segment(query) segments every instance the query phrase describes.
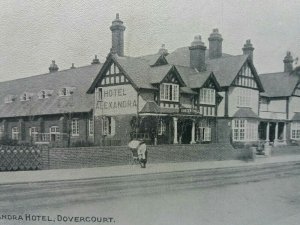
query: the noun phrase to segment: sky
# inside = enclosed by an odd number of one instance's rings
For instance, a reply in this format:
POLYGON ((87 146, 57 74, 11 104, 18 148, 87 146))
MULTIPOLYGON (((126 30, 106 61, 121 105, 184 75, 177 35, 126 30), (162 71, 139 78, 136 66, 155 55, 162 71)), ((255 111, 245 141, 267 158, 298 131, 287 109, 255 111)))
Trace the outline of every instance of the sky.
MULTIPOLYGON (((190 45, 195 35, 201 35, 204 42, 208 48, 208 38, 213 28, 218 28, 223 38, 223 52, 235 55, 242 54, 242 47, 247 39, 251 39, 254 49, 254 65, 259 73, 279 72, 283 70, 283 60, 287 50, 291 51, 294 57, 300 57, 300 0, 217 0, 211 1, 195 0, 90 0, 48 0, 0 0, 0 81, 9 80, 46 73, 53 59, 61 70, 68 69, 74 62, 76 67, 89 65, 96 54, 103 63, 111 47, 111 32, 109 27, 118 12, 126 27, 125 34, 125 55, 136 56, 156 53, 163 43, 170 53, 177 48, 190 45)), ((300 65, 300 61, 295 66, 300 65)))

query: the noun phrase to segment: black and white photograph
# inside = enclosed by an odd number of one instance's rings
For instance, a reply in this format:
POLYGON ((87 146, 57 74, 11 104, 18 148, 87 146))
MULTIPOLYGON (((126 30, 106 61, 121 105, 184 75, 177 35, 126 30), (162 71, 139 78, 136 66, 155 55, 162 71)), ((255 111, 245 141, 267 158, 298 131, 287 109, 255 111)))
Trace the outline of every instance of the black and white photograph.
POLYGON ((146 225, 300 225, 300 0, 266 0, 152 0, 1 0, 0 6, 0 225, 86 225, 91 224, 146 225))

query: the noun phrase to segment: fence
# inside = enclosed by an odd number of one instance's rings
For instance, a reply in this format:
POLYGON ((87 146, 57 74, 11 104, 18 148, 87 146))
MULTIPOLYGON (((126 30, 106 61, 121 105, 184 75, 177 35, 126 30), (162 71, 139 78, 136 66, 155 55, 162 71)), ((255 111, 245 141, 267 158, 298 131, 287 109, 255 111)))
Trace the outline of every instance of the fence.
POLYGON ((44 164, 47 160, 45 160, 47 153, 48 148, 45 146, 38 147, 18 146, 6 146, 0 145, 0 169, 1 171, 5 171, 28 170, 33 170, 42 169, 44 164))

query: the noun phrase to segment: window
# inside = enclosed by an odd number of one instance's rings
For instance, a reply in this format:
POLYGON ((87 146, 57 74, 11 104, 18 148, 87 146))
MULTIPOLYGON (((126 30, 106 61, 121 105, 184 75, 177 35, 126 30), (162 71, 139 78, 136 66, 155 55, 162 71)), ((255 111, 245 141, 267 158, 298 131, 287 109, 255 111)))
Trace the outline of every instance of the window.
POLYGON ((242 107, 250 107, 252 102, 252 98, 254 98, 253 93, 252 95, 253 91, 250 89, 244 88, 240 88, 238 89, 237 102, 237 106, 242 107))
POLYGON ((166 131, 166 123, 162 118, 159 122, 158 131, 158 135, 163 135, 166 131))
POLYGON ((38 139, 38 131, 37 127, 33 127, 29 128, 29 135, 33 141, 37 141, 38 139))
POLYGON ((207 88, 203 88, 201 89, 200 90, 200 104, 209 104, 214 105, 215 103, 215 91, 216 90, 207 88))
POLYGON ((31 100, 32 94, 28 93, 24 92, 26 93, 23 93, 20 97, 20 101, 27 101, 31 100))
POLYGON ((111 136, 115 135, 115 120, 111 117, 103 117, 102 120, 102 134, 104 135, 111 136))
POLYGON ((4 100, 6 104, 7 103, 10 103, 14 101, 15 101, 16 97, 13 95, 7 95, 4 100))
POLYGON ((179 101, 179 85, 175 84, 161 84, 160 89, 160 99, 164 101, 179 101))
POLYGON ((61 90, 59 92, 59 96, 69 96, 73 94, 75 88, 73 87, 63 87, 65 88, 61 88, 61 90))
POLYGON ((79 120, 77 119, 72 119, 71 126, 71 132, 72 136, 79 136, 79 120))
POLYGON ((0 125, 0 138, 4 136, 4 125, 0 125))
POLYGON ((57 126, 54 126, 50 127, 50 141, 54 141, 53 142, 61 140, 60 139, 60 134, 59 127, 57 126))
POLYGON ((93 116, 90 120, 89 118, 89 135, 92 136, 94 135, 94 121, 93 116))
MULTIPOLYGON (((43 90, 38 93, 38 98, 41 99, 45 99, 49 97, 53 92, 53 90, 43 90)), ((66 93, 66 91, 63 92, 66 93)))
POLYGON ((207 142, 211 141, 211 124, 208 120, 204 120, 199 123, 198 128, 196 131, 196 141, 199 142, 207 142))
POLYGON ((96 94, 95 98, 96 96, 96 101, 102 101, 103 100, 102 97, 102 88, 97 88, 96 90, 96 94))
POLYGON ((12 130, 12 139, 15 140, 19 140, 19 128, 17 127, 13 127, 12 130))
POLYGON ((294 139, 300 139, 300 122, 292 122, 291 127, 291 138, 294 139))
POLYGON ((252 121, 243 119, 236 119, 238 120, 233 120, 233 140, 236 141, 256 141, 258 137, 258 124, 256 121, 252 121))

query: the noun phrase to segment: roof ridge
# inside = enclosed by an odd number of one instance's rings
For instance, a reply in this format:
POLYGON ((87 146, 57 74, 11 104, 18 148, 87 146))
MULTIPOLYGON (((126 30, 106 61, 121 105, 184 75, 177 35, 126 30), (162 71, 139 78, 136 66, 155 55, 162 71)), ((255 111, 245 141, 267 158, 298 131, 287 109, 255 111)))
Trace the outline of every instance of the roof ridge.
POLYGON ((36 77, 49 75, 56 74, 62 72, 64 72, 70 70, 82 69, 82 68, 94 66, 103 64, 101 63, 99 64, 94 64, 82 66, 81 67, 71 68, 66 69, 51 73, 51 72, 40 74, 30 76, 26 77, 18 78, 10 80, 2 81, 0 81, 0 84, 6 83, 14 81, 25 80, 25 79, 36 78, 36 77))

